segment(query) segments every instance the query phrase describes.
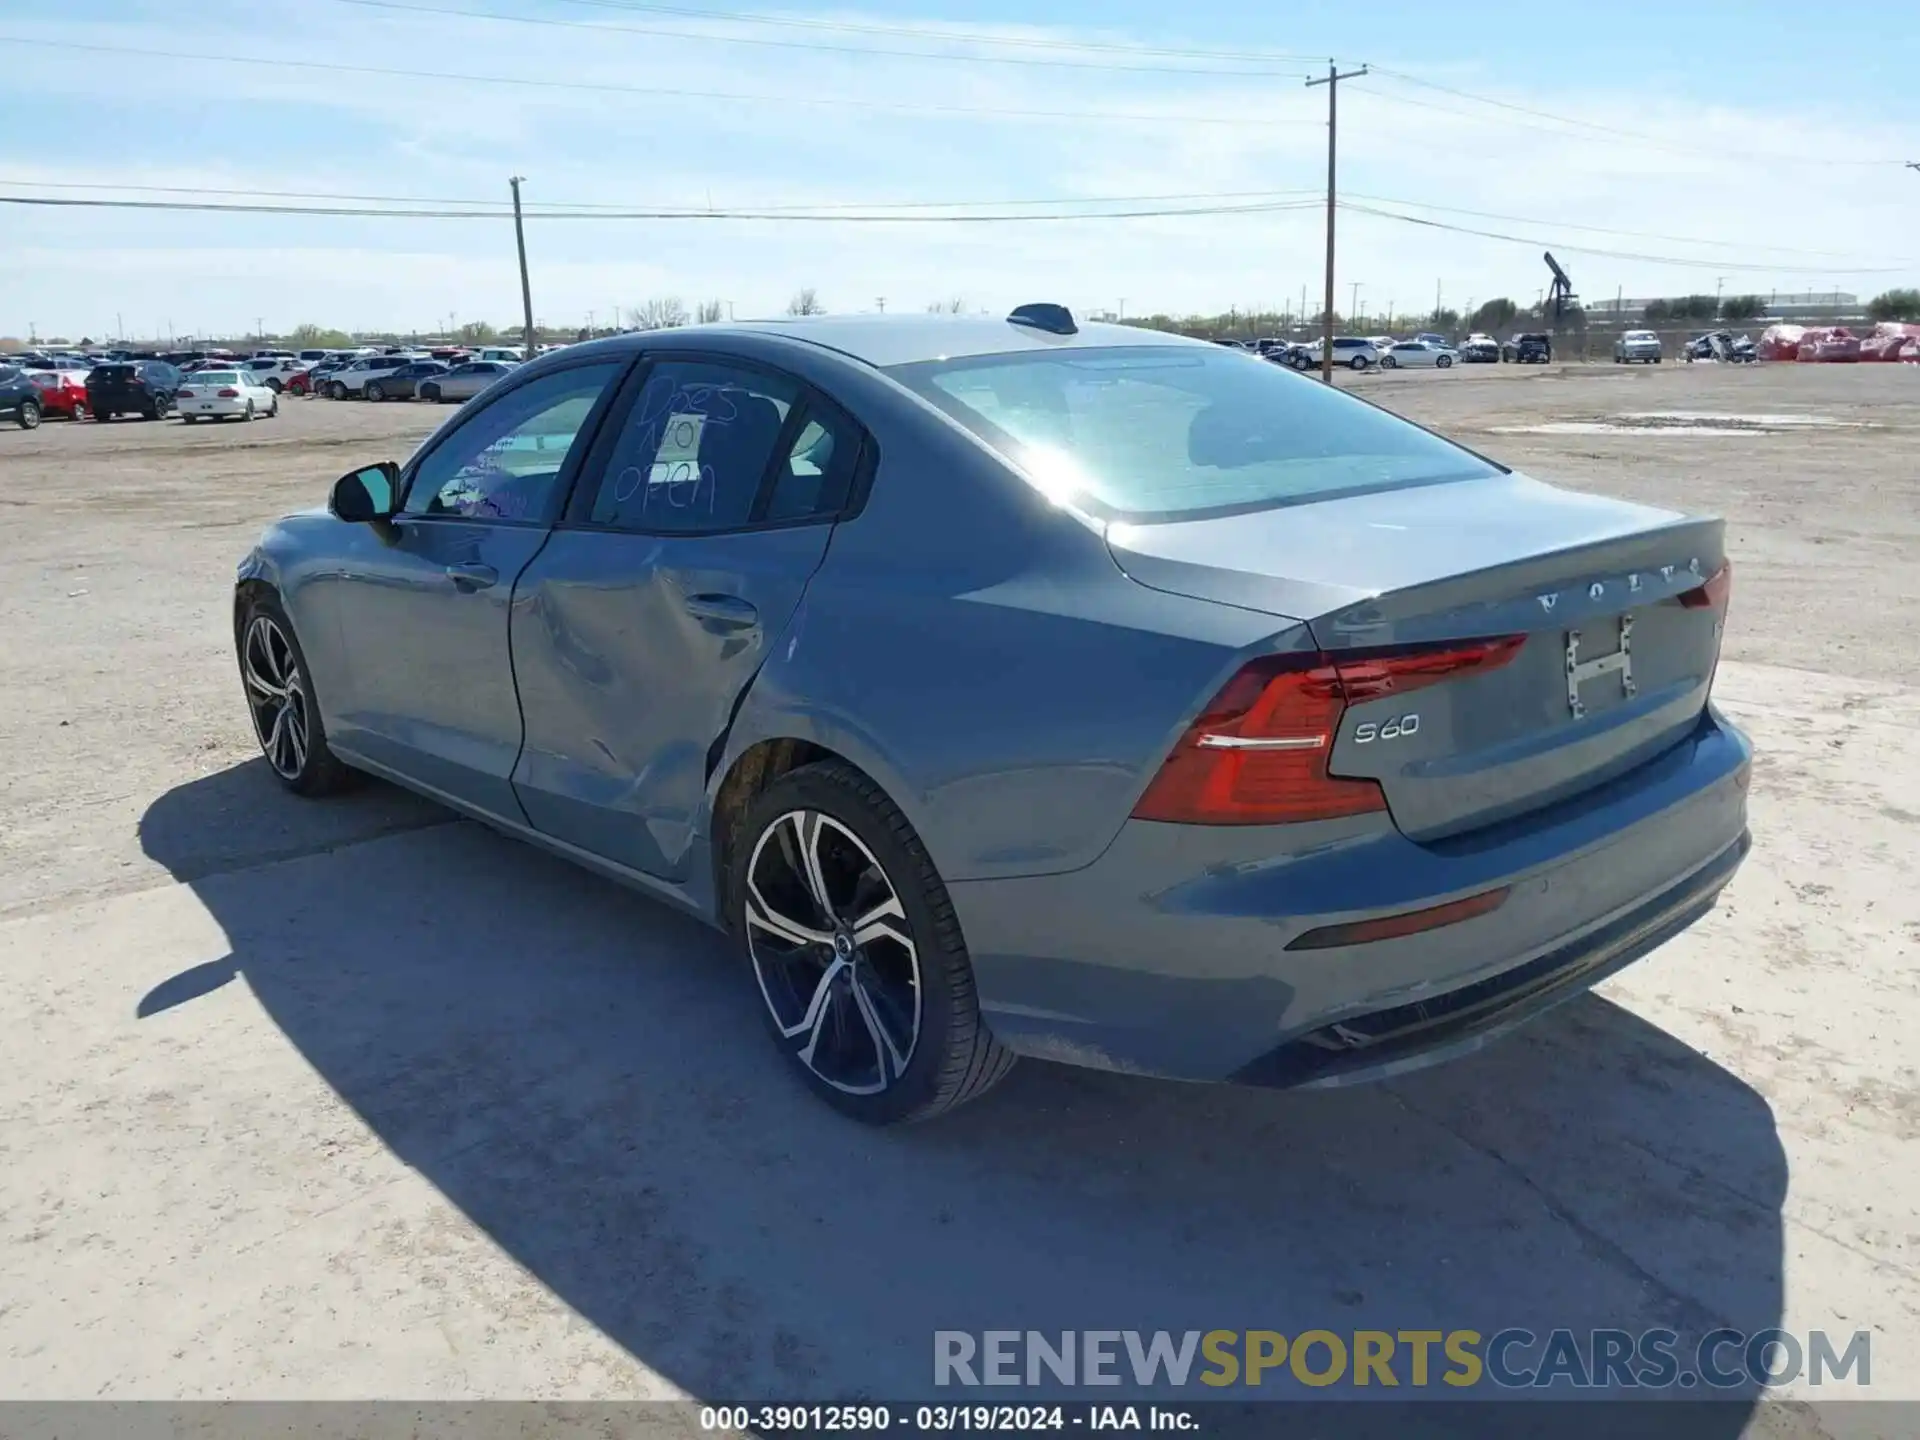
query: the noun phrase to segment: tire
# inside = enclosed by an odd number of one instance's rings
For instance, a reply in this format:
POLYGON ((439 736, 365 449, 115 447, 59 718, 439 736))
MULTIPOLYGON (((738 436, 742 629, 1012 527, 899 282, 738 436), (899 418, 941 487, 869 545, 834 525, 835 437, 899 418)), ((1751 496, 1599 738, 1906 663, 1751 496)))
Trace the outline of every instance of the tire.
POLYGON ((330 383, 328 392, 331 399, 342 402, 348 398, 349 392, 344 384, 337 381, 330 383))
POLYGON ((245 605, 236 624, 236 656, 251 719, 265 759, 282 786, 308 798, 336 792, 351 784, 355 774, 329 750, 309 671, 291 624, 276 596, 260 592, 245 605))
POLYGON ((1368 368, 1368 358, 1363 354, 1356 354, 1349 361, 1349 367, 1355 371, 1363 371, 1368 368))
POLYGON ((95 413, 95 419, 97 423, 110 422, 117 418, 117 412, 110 410, 95 413))
POLYGON ((284 391, 284 383, 276 376, 270 376, 266 382, 266 386, 277 396, 284 391))
POLYGON ((1435 363, 1437 368, 1442 369, 1446 369, 1451 367, 1453 363, 1452 357, 1447 355, 1442 355, 1437 357, 1435 363))
POLYGON ((366 400, 372 402, 380 402, 386 398, 383 388, 376 382, 369 382, 366 386, 363 393, 366 400))
POLYGON ((430 401, 434 403, 443 403, 439 386, 422 385, 418 393, 420 399, 430 401))
POLYGON ((278 413, 278 395, 277 392, 266 414, 266 418, 271 419, 277 418, 278 413))
POLYGON ((256 415, 254 404, 255 403, 249 400, 240 418, 243 423, 250 423, 255 419, 256 415))
POLYGON ((42 419, 42 408, 35 400, 25 399, 20 402, 16 415, 16 423, 21 430, 32 430, 38 428, 42 419))
POLYGON ((1007 1075, 1016 1057, 993 1037, 980 1016, 972 968, 946 888, 907 819, 872 780, 840 761, 805 766, 782 777, 752 801, 729 861, 726 919, 741 948, 769 1032, 814 1094, 848 1117, 877 1126, 930 1119, 982 1094, 1007 1075), (852 943, 856 905, 872 918, 865 943, 852 943), (814 896, 822 890, 840 919, 825 914, 814 896), (792 863, 803 853, 815 857, 809 866, 792 863))
POLYGON ((1652 357, 1650 363, 1657 365, 1661 363, 1661 357, 1652 357))
POLYGON ((1390 355, 1381 358, 1380 364, 1383 369, 1392 369, 1397 368, 1398 362, 1390 355))
POLYGON ((192 415, 182 414, 181 419, 183 424, 190 425, 196 424, 199 417, 192 415))

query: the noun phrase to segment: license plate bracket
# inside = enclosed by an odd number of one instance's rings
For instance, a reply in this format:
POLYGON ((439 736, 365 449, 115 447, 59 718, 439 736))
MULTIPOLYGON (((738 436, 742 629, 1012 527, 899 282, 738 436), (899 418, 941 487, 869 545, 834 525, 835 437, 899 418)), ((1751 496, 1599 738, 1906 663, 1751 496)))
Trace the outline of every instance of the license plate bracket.
POLYGON ((1618 625, 1618 648, 1615 652, 1583 661, 1580 657, 1582 631, 1572 629, 1566 633, 1566 688, 1568 708, 1574 720, 1584 718, 1587 712, 1581 697, 1581 686, 1589 681, 1618 673, 1623 696, 1630 699, 1638 692, 1632 670, 1631 647, 1633 616, 1629 613, 1620 615, 1618 625))

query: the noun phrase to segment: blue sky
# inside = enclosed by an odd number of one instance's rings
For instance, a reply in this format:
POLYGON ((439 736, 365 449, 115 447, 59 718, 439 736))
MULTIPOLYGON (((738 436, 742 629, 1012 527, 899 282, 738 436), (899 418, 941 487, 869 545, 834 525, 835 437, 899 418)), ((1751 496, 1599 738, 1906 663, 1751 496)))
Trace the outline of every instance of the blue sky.
MULTIPOLYGON (((1341 88, 1341 190, 1375 208, 1519 238, 1498 239, 1343 212, 1337 301, 1375 315, 1540 291, 1544 241, 1570 269, 1583 297, 1843 288, 1865 293, 1919 281, 1920 153, 1920 97, 1910 77, 1920 12, 1909 0, 1560 4, 1310 3, 1136 0, 759 6, 754 0, 98 0, 77 8, 0 0, 0 194, 167 200, 146 186, 501 202, 510 173, 526 175, 528 203, 673 208, 962 203, 1212 195, 1114 209, 1271 204, 1297 209, 1019 225, 535 219, 528 224, 536 311, 543 324, 578 325, 659 296, 730 301, 739 315, 777 312, 804 285, 834 310, 915 309, 951 297, 990 311, 1037 298, 1134 313, 1316 304, 1322 274, 1325 92, 1301 81, 1327 55, 1380 69, 1341 88), (538 80, 536 85, 363 73, 368 69, 538 80)), ((426 330, 520 310, 508 222, 1 207, 0 335, 283 331, 299 323, 426 330)))

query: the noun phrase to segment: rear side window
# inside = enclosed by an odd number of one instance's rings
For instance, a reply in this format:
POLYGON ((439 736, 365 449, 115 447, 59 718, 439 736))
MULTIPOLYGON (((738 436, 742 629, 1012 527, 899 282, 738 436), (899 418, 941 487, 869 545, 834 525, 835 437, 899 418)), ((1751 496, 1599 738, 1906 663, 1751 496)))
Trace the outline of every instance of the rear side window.
MULTIPOLYGON (((667 361, 656 365, 633 403, 606 466, 588 518, 594 524, 660 533, 703 533, 740 528, 753 522, 762 484, 786 433, 788 418, 799 398, 798 385, 786 379, 708 362, 667 361)), ((796 444, 788 440, 782 460, 794 463, 796 444)))
POLYGON ((1500 474, 1488 461, 1362 401, 1274 365, 1253 365, 1214 347, 1155 346, 1076 349, 926 362, 891 368, 889 373, 1004 453, 1043 492, 1104 519, 1146 523, 1274 507, 1348 493, 1500 474))

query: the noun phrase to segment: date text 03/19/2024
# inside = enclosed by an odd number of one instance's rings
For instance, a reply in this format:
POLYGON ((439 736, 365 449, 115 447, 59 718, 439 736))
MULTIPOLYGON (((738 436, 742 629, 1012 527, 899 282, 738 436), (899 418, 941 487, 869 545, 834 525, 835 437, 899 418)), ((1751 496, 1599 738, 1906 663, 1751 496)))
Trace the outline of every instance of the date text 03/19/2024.
POLYGON ((781 1433, 871 1435, 895 1431, 905 1434, 1057 1432, 1061 1431, 1195 1433, 1202 1427, 1193 1411, 1175 1406, 1123 1404, 1029 1405, 958 1404, 919 1405, 909 1408, 867 1404, 831 1405, 710 1406, 700 1409, 701 1429, 729 1434, 772 1435, 781 1433))

